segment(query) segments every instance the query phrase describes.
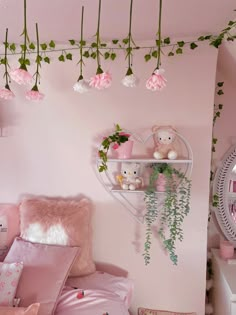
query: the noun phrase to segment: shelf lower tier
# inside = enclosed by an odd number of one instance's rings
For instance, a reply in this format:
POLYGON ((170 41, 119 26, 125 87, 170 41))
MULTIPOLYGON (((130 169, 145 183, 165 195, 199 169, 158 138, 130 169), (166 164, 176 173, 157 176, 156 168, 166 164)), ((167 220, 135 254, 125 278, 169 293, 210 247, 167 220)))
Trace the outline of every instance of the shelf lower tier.
MULTIPOLYGON (((143 187, 135 190, 126 190, 121 188, 120 186, 116 185, 117 186, 113 186, 111 189, 111 192, 118 193, 144 193, 146 191, 147 187, 143 187)), ((161 194, 166 193, 164 192, 160 192, 156 191, 156 193, 161 194)))

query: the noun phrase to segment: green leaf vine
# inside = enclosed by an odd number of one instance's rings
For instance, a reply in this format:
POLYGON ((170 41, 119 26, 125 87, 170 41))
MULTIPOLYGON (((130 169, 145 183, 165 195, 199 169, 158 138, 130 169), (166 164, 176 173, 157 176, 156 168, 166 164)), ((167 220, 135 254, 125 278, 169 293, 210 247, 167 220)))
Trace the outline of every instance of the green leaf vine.
POLYGON ((152 234, 152 225, 159 219, 158 235, 162 241, 164 249, 168 252, 170 258, 174 265, 177 265, 178 261, 178 257, 176 253, 176 240, 183 241, 183 232, 182 225, 185 217, 189 213, 190 207, 190 199, 191 181, 180 171, 174 168, 167 163, 151 164, 152 172, 149 181, 149 185, 145 193, 144 199, 146 206, 145 225, 146 223, 146 237, 144 247, 144 251, 143 255, 146 266, 150 263, 150 254, 152 234), (164 174, 166 181, 164 193, 158 193, 156 190, 156 181, 158 180, 159 174, 164 174), (158 201, 161 201, 161 208, 158 201))

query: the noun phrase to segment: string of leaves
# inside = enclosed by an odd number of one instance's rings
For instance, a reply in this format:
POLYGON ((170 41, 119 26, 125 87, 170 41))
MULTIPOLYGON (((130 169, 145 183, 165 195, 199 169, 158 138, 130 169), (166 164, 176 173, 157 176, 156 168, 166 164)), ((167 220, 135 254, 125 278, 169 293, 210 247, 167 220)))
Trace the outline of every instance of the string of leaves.
POLYGON ((190 207, 190 201, 191 181, 180 171, 174 168, 170 165, 166 163, 162 163, 160 164, 155 164, 151 165, 152 173, 150 176, 149 186, 145 192, 146 216, 145 214, 146 236, 144 247, 144 252, 143 254, 146 265, 150 263, 150 255, 152 231, 152 226, 154 222, 159 219, 158 235, 162 241, 164 249, 168 252, 170 258, 174 265, 177 265, 178 261, 178 257, 176 253, 176 241, 183 241, 183 230, 182 225, 185 217, 189 213, 190 207), (159 195, 156 191, 155 183, 158 180, 159 174, 164 174, 166 179, 165 192, 159 195), (162 206, 157 211, 158 197, 162 202, 162 206), (162 201, 161 198, 165 198, 162 201))

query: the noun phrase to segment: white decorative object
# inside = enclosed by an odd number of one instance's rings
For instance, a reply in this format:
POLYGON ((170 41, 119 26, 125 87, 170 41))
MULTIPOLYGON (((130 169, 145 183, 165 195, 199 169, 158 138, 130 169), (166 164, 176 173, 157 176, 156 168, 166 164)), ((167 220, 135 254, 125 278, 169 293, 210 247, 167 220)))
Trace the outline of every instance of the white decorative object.
POLYGON ((73 87, 74 91, 82 94, 88 92, 91 87, 90 88, 89 81, 87 80, 82 79, 78 81, 73 85, 73 87))
POLYGON ((123 81, 121 81, 124 86, 126 87, 130 87, 132 88, 137 86, 139 82, 139 79, 133 74, 129 74, 131 75, 127 75, 121 80, 123 81))
POLYGON ((142 177, 139 176, 140 172, 140 164, 138 163, 122 163, 121 168, 121 175, 118 175, 118 178, 121 188, 125 190, 135 190, 143 186, 143 181, 142 177))

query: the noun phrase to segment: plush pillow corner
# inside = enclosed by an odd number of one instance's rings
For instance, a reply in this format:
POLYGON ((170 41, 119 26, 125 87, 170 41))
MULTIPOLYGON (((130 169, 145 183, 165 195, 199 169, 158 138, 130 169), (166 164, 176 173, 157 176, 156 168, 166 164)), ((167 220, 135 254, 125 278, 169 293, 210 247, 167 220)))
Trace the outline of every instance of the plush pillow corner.
POLYGON ((23 264, 22 262, 2 263, 1 261, 0 266, 0 306, 13 306, 14 299, 16 295, 16 292, 19 281, 22 273, 23 268, 23 264))
POLYGON ((39 303, 35 303, 26 308, 18 307, 0 307, 0 315, 37 315, 38 313, 39 308, 40 304, 39 303))
POLYGON ((91 203, 85 198, 79 200, 68 198, 62 198, 30 197, 32 198, 22 200, 20 207, 21 229, 21 237, 26 240, 39 243, 78 246, 81 248, 80 254, 73 265, 70 272, 70 276, 83 276, 95 272, 95 265, 92 256, 92 238, 91 215, 92 210, 91 203))
POLYGON ((50 315, 54 313, 55 307, 71 268, 79 252, 79 247, 55 245, 50 245, 30 242, 18 237, 14 241, 4 261, 10 263, 16 261, 22 261, 24 266, 21 276, 21 278, 16 291, 17 298, 20 298, 20 307, 26 307, 34 303, 40 303, 38 315, 50 315))
POLYGON ((138 307, 138 315, 196 315, 196 313, 192 312, 188 313, 184 312, 177 312, 161 310, 157 310, 145 308, 140 307, 139 309, 138 307))

